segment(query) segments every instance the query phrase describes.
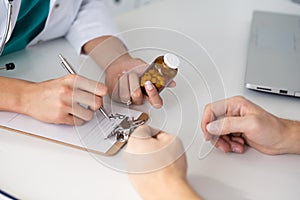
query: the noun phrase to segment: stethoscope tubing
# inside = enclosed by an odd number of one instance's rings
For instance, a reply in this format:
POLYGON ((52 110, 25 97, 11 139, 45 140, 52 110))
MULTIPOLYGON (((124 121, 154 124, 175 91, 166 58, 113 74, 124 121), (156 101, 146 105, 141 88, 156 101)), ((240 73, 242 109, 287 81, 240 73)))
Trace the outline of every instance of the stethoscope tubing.
MULTIPOLYGON (((8 40, 8 36, 10 32, 11 26, 12 9, 13 5, 12 7, 12 1, 14 0, 8 0, 8 7, 6 24, 5 31, 3 36, 2 41, 0 45, 0 56, 1 56, 6 43, 8 40)), ((14 63, 6 63, 4 67, 0 67, 0 70, 6 69, 7 70, 13 70, 15 67, 14 63)))
POLYGON ((8 39, 8 36, 10 31, 11 25, 12 9, 12 0, 8 0, 9 3, 8 4, 7 18, 6 23, 7 21, 5 28, 5 30, 2 40, 0 47, 0 56, 1 56, 5 45, 8 39))

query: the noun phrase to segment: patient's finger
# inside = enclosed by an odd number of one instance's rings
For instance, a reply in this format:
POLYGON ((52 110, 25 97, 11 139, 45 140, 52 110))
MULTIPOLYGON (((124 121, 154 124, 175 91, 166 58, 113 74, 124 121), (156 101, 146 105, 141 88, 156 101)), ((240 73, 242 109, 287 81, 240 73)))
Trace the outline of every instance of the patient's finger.
POLYGON ((143 126, 139 126, 131 135, 130 138, 135 139, 147 139, 155 136, 161 131, 159 130, 146 125, 141 125, 143 126))

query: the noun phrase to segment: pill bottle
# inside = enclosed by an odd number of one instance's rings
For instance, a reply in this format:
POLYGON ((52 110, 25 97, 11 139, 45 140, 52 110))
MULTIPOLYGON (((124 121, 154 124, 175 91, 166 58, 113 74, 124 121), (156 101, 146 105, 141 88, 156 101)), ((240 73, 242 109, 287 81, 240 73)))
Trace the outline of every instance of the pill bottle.
POLYGON ((140 78, 140 85, 143 95, 147 95, 145 88, 145 82, 150 81, 151 81, 153 85, 154 85, 158 92, 161 92, 173 79, 176 76, 180 62, 178 58, 178 57, 173 54, 169 53, 165 54, 165 55, 157 57, 148 67, 145 71, 140 78))

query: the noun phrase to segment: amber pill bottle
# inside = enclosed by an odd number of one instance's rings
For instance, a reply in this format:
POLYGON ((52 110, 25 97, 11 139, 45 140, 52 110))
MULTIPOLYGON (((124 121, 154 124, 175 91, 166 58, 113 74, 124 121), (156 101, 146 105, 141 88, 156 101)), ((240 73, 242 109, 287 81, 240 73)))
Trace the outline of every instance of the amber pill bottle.
POLYGON ((169 53, 165 54, 165 55, 157 57, 147 68, 140 78, 140 86, 142 91, 144 95, 147 95, 145 88, 145 82, 150 81, 151 81, 153 85, 154 85, 158 92, 161 92, 173 79, 176 75, 178 71, 178 68, 180 64, 180 62, 177 56, 173 54, 169 53))

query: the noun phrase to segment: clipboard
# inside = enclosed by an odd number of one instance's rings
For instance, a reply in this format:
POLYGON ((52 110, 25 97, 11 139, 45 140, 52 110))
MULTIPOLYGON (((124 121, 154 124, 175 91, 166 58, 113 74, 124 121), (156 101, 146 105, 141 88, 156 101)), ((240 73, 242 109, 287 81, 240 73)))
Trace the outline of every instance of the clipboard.
MULTIPOLYGON (((127 140, 123 141, 119 141, 117 140, 114 144, 108 151, 103 154, 107 156, 112 156, 116 154, 127 142, 127 140)), ((149 118, 148 114, 144 113, 142 113, 137 120, 141 120, 146 122, 149 118)))
MULTIPOLYGON (((12 131, 26 135, 78 149, 102 155, 109 156, 115 155, 127 142, 118 142, 113 140, 101 141, 106 144, 99 144, 99 146, 105 145, 109 143, 105 149, 97 148, 97 141, 94 145, 86 144, 86 142, 81 142, 82 135, 78 134, 71 126, 63 125, 57 125, 44 123, 27 116, 15 113, 0 111, 0 128, 12 131), (62 135, 68 135, 63 138, 62 135)), ((64 69, 59 67, 55 68, 46 68, 48 73, 44 73, 45 69, 40 67, 46 60, 49 67, 50 66, 54 66, 58 64, 57 55, 57 48, 59 47, 61 52, 68 52, 68 57, 77 64, 79 64, 81 59, 78 56, 71 45, 63 38, 43 43, 29 49, 23 50, 17 53, 19 55, 12 54, 5 56, 6 60, 12 59, 17 63, 22 63, 23 68, 19 71, 17 70, 12 73, 5 73, 5 77, 18 78, 37 82, 56 78, 66 74, 65 73, 64 69), (30 73, 21 73, 24 71, 30 71, 30 73), (32 59, 33 57, 37 59, 32 59)), ((99 70, 99 66, 90 58, 84 57, 86 63, 88 63, 89 67, 85 67, 77 68, 80 75, 99 81, 99 77, 102 77, 103 71, 99 70)), ((104 105, 108 113, 112 113, 119 112, 128 114, 133 109, 120 107, 124 106, 111 101, 104 105)), ((134 119, 148 119, 148 114, 141 112, 134 119)), ((94 122, 87 122, 84 126, 89 125, 94 122)), ((1 132, 0 134, 5 134, 7 133, 1 132)))
MULTIPOLYGON (((27 116, 21 114, 5 112, 0 112, 0 128, 18 133, 52 142, 66 146, 89 152, 105 156, 112 156, 118 153, 127 142, 127 140, 122 141, 118 141, 115 137, 109 138, 105 138, 101 133, 97 134, 97 130, 101 130, 101 126, 100 128, 96 121, 103 117, 100 113, 95 113, 94 119, 84 125, 80 127, 65 125, 60 125, 50 124, 44 123, 27 116), (94 127, 89 130, 93 130, 93 136, 90 137, 92 131, 89 133, 78 133, 78 130, 83 130, 87 127, 94 127), (96 141, 93 143, 93 138, 100 136, 94 140, 96 141), (105 146, 105 148, 100 148, 101 145, 105 146), (92 141, 92 144, 89 144, 89 141, 92 141), (98 146, 97 141, 100 141, 98 146), (31 125, 29 126, 23 126, 25 125, 31 125), (5 121, 1 119, 6 119, 5 121), (85 142, 85 137, 87 139, 85 142)), ((118 112, 126 114, 126 116, 130 116, 137 120, 142 120, 146 122, 149 118, 148 114, 130 109, 125 109, 121 107, 117 107, 118 112)), ((120 123, 123 120, 119 120, 120 123)))

